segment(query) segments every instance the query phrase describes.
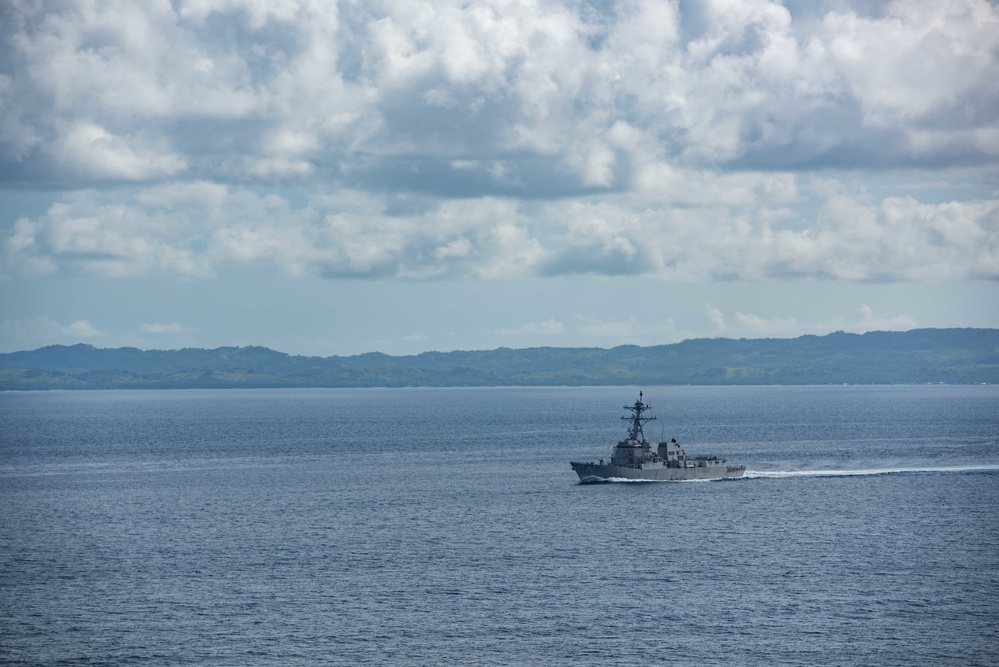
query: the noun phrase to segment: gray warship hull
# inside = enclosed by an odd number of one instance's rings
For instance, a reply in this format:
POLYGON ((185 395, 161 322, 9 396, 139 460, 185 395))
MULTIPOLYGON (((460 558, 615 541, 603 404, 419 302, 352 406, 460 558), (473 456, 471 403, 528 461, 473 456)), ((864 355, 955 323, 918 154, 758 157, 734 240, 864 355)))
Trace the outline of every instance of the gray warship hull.
POLYGON ((725 459, 712 456, 688 456, 675 439, 652 444, 645 438, 642 427, 644 423, 655 420, 655 416, 642 416, 652 407, 642 402, 644 392, 640 392, 639 399, 632 405, 623 406, 632 414, 620 418, 630 424, 627 436, 614 447, 609 461, 589 462, 570 461, 571 468, 577 473, 581 483, 603 482, 613 480, 666 481, 710 480, 742 477, 745 472, 745 466, 728 466, 725 459))
POLYGON ((596 483, 619 479, 626 480, 657 481, 681 481, 725 479, 742 477, 745 472, 745 467, 724 465, 714 466, 671 468, 660 465, 650 464, 639 467, 618 466, 614 465, 582 462, 571 462, 572 469, 578 474, 581 483, 596 483))

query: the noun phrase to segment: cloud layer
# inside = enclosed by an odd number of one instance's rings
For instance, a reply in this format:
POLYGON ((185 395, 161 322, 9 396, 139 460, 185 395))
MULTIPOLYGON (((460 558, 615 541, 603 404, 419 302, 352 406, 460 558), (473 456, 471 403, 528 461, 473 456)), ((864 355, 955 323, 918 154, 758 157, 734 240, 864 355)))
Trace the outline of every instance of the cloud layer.
POLYGON ((925 204, 907 196, 872 201, 862 193, 842 192, 826 196, 813 220, 804 221, 786 200, 811 199, 809 194, 797 195, 793 182, 773 185, 773 175, 741 175, 720 181, 732 186, 723 189, 737 200, 678 204, 674 199, 637 198, 633 195, 528 203, 492 198, 449 200, 388 199, 360 191, 341 191, 334 197, 317 197, 297 208, 284 198, 211 183, 164 185, 141 190, 87 191, 73 195, 37 219, 21 218, 2 242, 6 275, 111 276, 176 275, 192 278, 207 277, 233 267, 261 267, 290 275, 363 278, 443 279, 464 276, 487 279, 589 274, 651 276, 669 280, 749 280, 814 278, 854 281, 926 281, 960 278, 999 279, 999 200, 925 204))
POLYGON ((999 133, 999 9, 985 0, 891 2, 869 10, 867 2, 779 3, 760 0, 693 2, 493 2, 167 0, 11 0, 0 11, 0 178, 7 187, 57 188, 67 193, 44 214, 4 222, 4 275, 209 276, 232 266, 268 266, 292 275, 423 278, 636 273, 668 279, 756 279, 922 280, 938 278, 999 278, 999 199, 994 195, 999 133), (844 173, 895 179, 900 168, 954 185, 932 201, 901 190, 874 195, 844 173))

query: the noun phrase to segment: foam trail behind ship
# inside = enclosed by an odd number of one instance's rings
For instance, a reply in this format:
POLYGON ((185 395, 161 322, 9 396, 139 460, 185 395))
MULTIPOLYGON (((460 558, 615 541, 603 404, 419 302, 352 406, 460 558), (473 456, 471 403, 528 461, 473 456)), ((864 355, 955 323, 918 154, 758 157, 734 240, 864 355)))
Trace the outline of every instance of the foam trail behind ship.
POLYGON ((743 478, 780 478, 865 476, 920 473, 959 473, 999 471, 999 464, 985 464, 983 465, 951 466, 898 467, 866 469, 816 470, 774 471, 761 471, 747 470, 743 478))

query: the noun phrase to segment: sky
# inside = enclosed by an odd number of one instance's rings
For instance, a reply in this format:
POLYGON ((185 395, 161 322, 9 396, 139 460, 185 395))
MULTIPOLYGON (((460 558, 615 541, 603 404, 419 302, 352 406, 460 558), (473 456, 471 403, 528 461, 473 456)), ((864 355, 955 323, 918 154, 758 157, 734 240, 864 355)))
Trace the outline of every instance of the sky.
POLYGON ((656 345, 700 337, 758 338, 930 327, 999 327, 999 4, 985 0, 801 0, 611 1, 447 0, 6 0, 0 4, 0 352, 76 343, 149 349, 261 344, 284 352, 318 356, 551 346, 656 345))

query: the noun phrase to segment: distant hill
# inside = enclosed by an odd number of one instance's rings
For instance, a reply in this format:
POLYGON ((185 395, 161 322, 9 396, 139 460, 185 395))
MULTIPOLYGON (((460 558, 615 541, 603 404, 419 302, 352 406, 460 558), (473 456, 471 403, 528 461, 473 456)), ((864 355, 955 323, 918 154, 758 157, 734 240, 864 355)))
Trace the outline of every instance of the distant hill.
POLYGON ((88 345, 50 346, 31 351, 0 354, 0 389, 224 388, 289 387, 645 385, 678 384, 810 384, 999 383, 999 329, 922 329, 905 332, 836 333, 787 339, 694 339, 675 344, 647 347, 498 349, 487 351, 430 352, 397 357, 376 353, 345 357, 316 357, 294 356, 261 347, 224 347, 215 349, 143 350, 132 348, 101 349, 88 345))

